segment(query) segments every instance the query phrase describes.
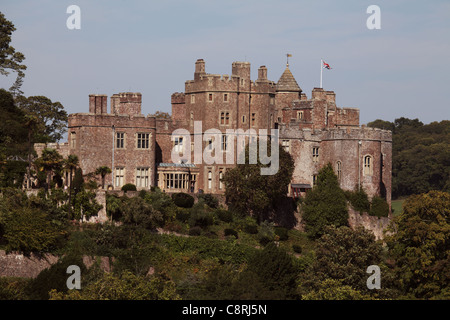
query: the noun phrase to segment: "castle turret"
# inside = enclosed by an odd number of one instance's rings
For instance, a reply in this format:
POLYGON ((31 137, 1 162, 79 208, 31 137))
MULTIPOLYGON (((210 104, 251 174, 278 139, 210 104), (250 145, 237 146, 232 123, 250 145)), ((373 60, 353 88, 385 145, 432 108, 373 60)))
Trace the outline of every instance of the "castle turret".
POLYGON ((205 74, 205 61, 202 59, 198 59, 195 64, 194 80, 198 80, 200 77, 200 76, 205 74))
POLYGON ((248 62, 233 62, 232 65, 232 75, 240 77, 241 79, 250 80, 250 63, 248 62))

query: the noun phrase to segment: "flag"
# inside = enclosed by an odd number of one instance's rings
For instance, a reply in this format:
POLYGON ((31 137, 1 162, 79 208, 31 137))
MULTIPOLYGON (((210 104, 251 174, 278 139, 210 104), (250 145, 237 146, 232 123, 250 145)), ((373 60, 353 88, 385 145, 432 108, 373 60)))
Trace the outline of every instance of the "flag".
POLYGON ((328 69, 332 69, 329 64, 328 65, 325 61, 321 61, 323 62, 323 68, 328 69))
POLYGON ((287 54, 287 57, 292 57, 292 54, 287 54))

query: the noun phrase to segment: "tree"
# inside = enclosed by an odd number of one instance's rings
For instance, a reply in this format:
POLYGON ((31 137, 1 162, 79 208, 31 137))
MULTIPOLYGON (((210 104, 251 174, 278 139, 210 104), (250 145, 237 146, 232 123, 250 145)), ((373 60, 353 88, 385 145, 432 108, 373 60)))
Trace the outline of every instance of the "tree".
POLYGON ((33 208, 26 207, 12 211, 7 215, 3 226, 4 230, 4 237, 7 242, 7 249, 10 251, 20 251, 26 253, 35 252, 40 253, 47 252, 55 246, 59 237, 65 233, 54 224, 51 222, 47 214, 38 208, 33 208))
POLYGON ((353 208, 361 213, 362 212, 369 212, 370 210, 370 204, 371 204, 368 198, 368 196, 364 189, 360 186, 357 185, 354 191, 346 191, 345 193, 350 203, 353 208))
MULTIPOLYGON (((382 248, 381 244, 375 241, 375 236, 370 232, 361 227, 354 230, 346 226, 338 227, 330 226, 325 229, 324 235, 318 240, 315 252, 316 258, 308 268, 301 281, 301 291, 306 292, 314 292, 320 290, 320 283, 329 279, 340 281, 341 285, 348 286, 366 295, 369 291, 366 285, 366 281, 369 276, 366 272, 368 266, 375 265, 381 266, 383 262, 382 255, 382 248)), ((383 280, 385 275, 383 271, 383 280)))
POLYGON ((47 174, 47 183, 46 190, 48 191, 51 186, 51 180, 52 174, 60 173, 63 163, 63 159, 61 155, 54 149, 45 148, 42 152, 41 157, 36 160, 37 166, 42 168, 47 174))
POLYGON ((27 131, 23 124, 25 121, 25 113, 17 107, 11 94, 7 91, 3 89, 0 89, 0 147, 1 157, 4 161, 9 156, 18 156, 26 154, 27 146, 26 144, 27 140, 27 131))
POLYGON ((82 170, 79 166, 75 171, 75 174, 73 180, 73 187, 74 193, 75 195, 79 192, 83 190, 84 183, 84 179, 82 170))
POLYGON ((450 192, 431 191, 425 194, 410 196, 403 205, 403 213, 395 219, 394 229, 396 233, 386 239, 390 253, 395 262, 395 272, 398 285, 404 294, 416 298, 431 299, 429 298, 446 299, 450 298, 450 255, 450 192))
MULTIPOLYGON (((291 181, 294 168, 294 162, 290 154, 278 144, 279 164, 279 169, 277 173, 273 175, 261 175, 261 168, 270 166, 261 164, 259 157, 256 164, 250 164, 249 157, 249 152, 250 148, 248 144, 245 149, 245 160, 244 164, 239 164, 232 169, 226 171, 223 179, 225 186, 225 193, 226 201, 231 210, 246 215, 254 215, 259 222, 265 221, 277 202, 286 197, 288 190, 288 186, 291 181)), ((270 142, 267 142, 267 146, 268 156, 271 156, 270 142)), ((255 150, 259 153, 260 142, 255 150)))
POLYGON ((159 211, 154 209, 151 204, 147 203, 145 200, 140 197, 133 197, 126 201, 123 205, 122 211, 123 215, 123 221, 125 224, 129 224, 142 227, 148 229, 154 229, 162 224, 163 220, 163 215, 159 211))
POLYGON ((154 114, 150 114, 149 116, 162 119, 171 119, 171 117, 169 113, 160 111, 156 111, 154 114))
POLYGON ((20 96, 15 99, 17 105, 24 113, 35 116, 37 120, 36 129, 33 138, 33 142, 38 143, 43 143, 56 142, 62 139, 67 127, 68 115, 63 106, 60 102, 53 102, 48 98, 44 96, 31 96, 27 98, 23 96, 20 96))
POLYGON ((102 180, 102 189, 106 188, 105 187, 105 179, 106 175, 111 173, 112 172, 110 168, 106 166, 100 166, 95 170, 95 174, 98 175, 100 175, 102 180))
POLYGON ((73 202, 73 214, 75 219, 80 220, 87 219, 88 221, 90 217, 97 215, 99 210, 103 208, 103 206, 99 204, 96 200, 96 196, 95 192, 84 190, 84 188, 75 194, 73 202))
POLYGON ((0 74, 8 76, 10 70, 17 72, 17 77, 15 82, 10 90, 14 95, 21 94, 20 87, 23 80, 24 75, 24 70, 26 70, 26 66, 22 63, 25 57, 21 52, 16 52, 15 48, 10 45, 12 33, 16 30, 13 23, 5 18, 4 14, 0 12, 0 74))
POLYGON ((387 121, 379 120, 374 121, 368 124, 368 126, 384 129, 389 129, 393 131, 392 166, 392 194, 394 198, 416 194, 425 193, 431 190, 435 190, 450 191, 450 138, 450 121, 446 120, 439 122, 433 122, 425 125, 417 119, 409 119, 402 117, 397 119, 392 123, 387 121))
POLYGON ((68 202, 69 208, 71 208, 72 192, 73 184, 72 186, 72 181, 74 170, 76 170, 79 165, 79 161, 78 156, 74 155, 69 155, 67 159, 65 161, 65 168, 69 170, 69 204, 68 202))
POLYGON ((345 195, 339 184, 337 176, 336 176, 330 163, 329 163, 318 172, 317 185, 310 191, 306 195, 304 202, 301 207, 302 213, 302 217, 306 224, 305 229, 309 237, 313 238, 317 238, 324 234, 325 227, 329 225, 333 225, 337 227, 348 225, 348 209, 345 195))
POLYGON ((298 275, 298 271, 293 262, 293 258, 282 249, 278 248, 274 243, 270 243, 262 250, 257 252, 253 258, 249 262, 247 270, 255 274, 262 284, 264 289, 271 293, 273 299, 293 299, 296 295, 296 282, 298 275))

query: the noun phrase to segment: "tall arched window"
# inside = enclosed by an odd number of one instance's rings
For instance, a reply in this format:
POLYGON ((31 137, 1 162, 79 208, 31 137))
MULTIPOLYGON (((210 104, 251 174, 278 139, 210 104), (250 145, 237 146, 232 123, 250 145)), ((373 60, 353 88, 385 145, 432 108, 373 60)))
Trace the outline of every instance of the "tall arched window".
POLYGON ((369 176, 373 174, 373 160, 372 156, 368 155, 367 155, 365 156, 364 157, 364 174, 365 176, 369 176))
POLYGON ((337 176, 339 181, 341 180, 342 172, 342 165, 341 161, 337 161, 336 164, 336 168, 337 176))

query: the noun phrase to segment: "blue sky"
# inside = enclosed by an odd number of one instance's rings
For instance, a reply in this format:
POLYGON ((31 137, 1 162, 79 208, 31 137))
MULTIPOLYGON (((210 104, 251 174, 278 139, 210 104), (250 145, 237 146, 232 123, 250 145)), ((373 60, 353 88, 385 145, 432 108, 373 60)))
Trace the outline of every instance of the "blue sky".
MULTIPOLYGON (((128 1, 2 0, 0 10, 18 29, 13 34, 12 45, 26 56, 27 71, 22 89, 26 96, 45 95, 53 101, 60 101, 69 113, 88 112, 88 94, 95 93, 110 95, 121 92, 141 92, 143 96, 142 113, 147 114, 158 110, 171 112, 170 95, 174 92, 183 92, 185 80, 193 79, 195 61, 202 57, 206 62, 206 73, 230 74, 232 61, 250 61, 252 70, 252 78, 256 79, 258 66, 267 65, 269 79, 277 82, 285 67, 287 53, 291 53, 290 68, 300 86, 309 98, 313 88, 319 86, 321 57, 334 68, 323 72, 323 89, 336 91, 337 106, 359 108, 361 124, 380 118, 391 121, 399 117, 418 118, 425 123, 450 119, 450 105, 448 97, 450 78, 450 1, 384 0, 369 1, 359 0, 338 1, 326 0, 315 1, 283 0, 276 1, 254 0, 200 0, 128 1), (81 30, 70 30, 66 27, 67 7, 74 4, 81 8, 81 30), (374 4, 381 8, 381 30, 370 30, 366 27, 367 7, 374 4)), ((16 75, 12 74, 8 77, 0 76, 0 87, 9 88, 16 75)))

